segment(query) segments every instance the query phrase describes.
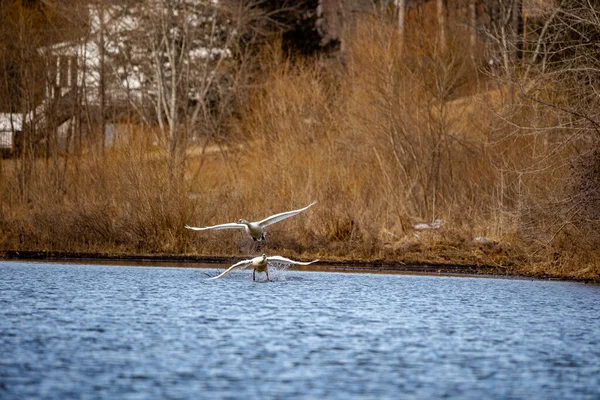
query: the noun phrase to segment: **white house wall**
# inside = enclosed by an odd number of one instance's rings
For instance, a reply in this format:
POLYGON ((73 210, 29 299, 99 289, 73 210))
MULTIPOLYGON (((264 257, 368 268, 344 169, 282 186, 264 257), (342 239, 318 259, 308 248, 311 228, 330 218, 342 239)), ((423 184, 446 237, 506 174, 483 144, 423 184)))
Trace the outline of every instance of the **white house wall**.
MULTIPOLYGON (((147 49, 137 48, 129 40, 129 36, 132 32, 136 32, 140 26, 136 11, 116 6, 104 6, 103 13, 98 7, 90 6, 89 10, 91 30, 89 36, 77 41, 59 43, 39 50, 41 54, 50 55, 58 57, 55 82, 60 83, 60 62, 69 62, 69 68, 75 67, 74 63, 67 61, 69 57, 77 57, 77 86, 84 89, 82 93, 88 104, 98 105, 100 101, 99 91, 100 85, 100 29, 103 24, 105 30, 104 43, 106 63, 105 68, 105 95, 107 101, 138 101, 142 99, 141 91, 148 80, 144 73, 138 65, 141 62, 146 63, 151 54, 147 54, 147 49), (133 59, 130 63, 116 67, 112 64, 113 58, 123 53, 127 49, 133 59), (100 15, 104 15, 104 23, 100 24, 100 15)), ((197 46, 189 52, 190 62, 197 62, 202 60, 227 57, 231 57, 231 51, 226 48, 209 48, 197 46)), ((195 16, 191 13, 189 23, 194 26, 207 21, 212 21, 212 16, 195 16)), ((156 92, 150 87, 145 87, 149 94, 156 92)), ((67 86, 71 87, 72 82, 68 82, 67 86)), ((193 87, 190 93, 195 93, 193 87)))

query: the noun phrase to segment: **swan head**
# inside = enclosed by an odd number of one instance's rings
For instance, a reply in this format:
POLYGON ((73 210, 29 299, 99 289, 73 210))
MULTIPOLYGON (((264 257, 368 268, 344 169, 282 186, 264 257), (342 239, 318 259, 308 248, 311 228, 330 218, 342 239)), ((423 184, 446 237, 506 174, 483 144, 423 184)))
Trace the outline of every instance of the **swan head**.
POLYGON ((267 255, 263 253, 261 256, 263 260, 263 261, 267 261, 267 255))
POLYGON ((248 225, 249 223, 248 221, 244 219, 241 219, 237 222, 240 224, 248 225))

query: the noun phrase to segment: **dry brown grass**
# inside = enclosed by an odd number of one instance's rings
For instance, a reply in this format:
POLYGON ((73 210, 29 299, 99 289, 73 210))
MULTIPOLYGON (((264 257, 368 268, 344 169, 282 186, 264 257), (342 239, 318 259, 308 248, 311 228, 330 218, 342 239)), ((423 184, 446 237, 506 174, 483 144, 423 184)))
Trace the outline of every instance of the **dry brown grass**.
POLYGON ((47 166, 44 160, 36 159, 30 167, 32 171, 26 183, 27 193, 23 195, 19 194, 18 174, 19 168, 5 168, 4 177, 10 183, 4 187, 3 194, 10 202, 1 210, 3 247, 20 249, 113 252, 125 251, 142 252, 182 252, 186 247, 185 241, 181 242, 183 226, 189 213, 189 205, 181 189, 170 184, 165 161, 155 161, 144 140, 137 140, 139 135, 133 135, 131 142, 110 150, 103 159, 90 152, 72 161, 61 157, 55 165, 47 166), (55 179, 57 175, 61 176, 60 183, 55 179))
POLYGON ((577 140, 564 141, 569 129, 556 128, 564 125, 539 105, 524 102, 515 109, 503 104, 500 89, 472 94, 478 72, 469 51, 457 40, 441 55, 433 44, 422 41, 401 58, 395 49, 393 27, 364 20, 350 44, 343 73, 320 60, 290 62, 275 52, 263 58, 264 83, 237 119, 231 122, 230 146, 203 153, 196 150, 189 153, 184 185, 175 185, 164 158, 149 150, 143 130, 132 135, 129 143, 111 149, 104 160, 91 154, 67 165, 58 190, 53 170, 38 164, 28 183, 26 201, 17 191, 16 174, 5 160, 0 187, 0 249, 91 251, 103 253, 147 253, 229 255, 266 250, 280 254, 336 260, 377 260, 492 265, 514 272, 577 278, 598 278, 599 270, 596 253, 582 259, 572 224, 561 227, 565 220, 556 216, 569 210, 565 202, 572 196, 569 161, 580 144, 577 140), (234 221, 241 217, 251 220, 308 204, 313 199, 320 203, 305 213, 270 227, 266 243, 254 248, 241 231, 193 232, 183 229, 184 224, 205 225, 234 221), (416 231, 414 223, 443 220, 440 230, 416 231), (476 237, 486 237, 486 243, 472 240, 476 237))

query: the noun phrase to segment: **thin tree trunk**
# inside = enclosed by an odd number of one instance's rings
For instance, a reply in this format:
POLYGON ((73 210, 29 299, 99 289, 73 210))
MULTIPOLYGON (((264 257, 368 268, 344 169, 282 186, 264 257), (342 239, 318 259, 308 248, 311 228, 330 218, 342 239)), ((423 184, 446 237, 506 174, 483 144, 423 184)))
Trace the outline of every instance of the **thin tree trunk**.
POLYGON ((508 35, 503 24, 500 30, 501 34, 502 46, 502 50, 503 62, 506 75, 507 82, 508 88, 509 104, 512 105, 514 104, 514 88, 511 70, 512 65, 510 61, 510 52, 508 35))
POLYGON ((447 0, 437 0, 437 12, 439 31, 440 49, 442 53, 445 53, 447 48, 447 15, 448 11, 447 0))
POLYGON ((512 39, 513 53, 512 57, 513 61, 517 60, 519 56, 519 36, 520 26, 522 14, 522 0, 513 0, 512 7, 511 17, 512 39))
POLYGON ((476 45, 477 39, 477 7, 476 0, 470 0, 469 5, 470 21, 470 43, 472 51, 473 51, 476 45))
POLYGON ((399 54, 402 55, 404 46, 405 18, 406 0, 395 0, 397 11, 398 9, 398 44, 399 54))
POLYGON ((100 4, 100 28, 99 49, 100 63, 99 70, 100 78, 99 76, 100 104, 100 116, 101 154, 104 155, 106 140, 105 127, 106 129, 105 110, 105 57, 104 28, 105 30, 104 22, 104 5, 102 1, 100 4))

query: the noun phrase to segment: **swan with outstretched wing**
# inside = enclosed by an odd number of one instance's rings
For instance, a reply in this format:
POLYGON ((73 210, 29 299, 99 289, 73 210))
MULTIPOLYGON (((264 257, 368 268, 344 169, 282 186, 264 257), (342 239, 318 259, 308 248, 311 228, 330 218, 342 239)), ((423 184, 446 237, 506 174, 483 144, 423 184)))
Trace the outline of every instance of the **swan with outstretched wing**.
POLYGON ((238 269, 244 269, 253 266, 253 280, 254 282, 256 272, 265 272, 268 280, 269 280, 268 271, 268 262, 275 262, 299 265, 308 265, 319 261, 319 259, 308 262, 295 261, 281 256, 266 256, 266 254, 261 254, 263 255, 250 259, 243 260, 231 266, 219 275, 208 279, 211 280, 221 278, 238 269))
POLYGON ((218 225, 203 227, 193 227, 186 224, 185 228, 196 231, 211 230, 234 229, 245 229, 247 233, 251 236, 254 241, 261 240, 265 240, 266 234, 264 228, 275 223, 298 214, 301 212, 306 210, 318 202, 315 201, 303 208, 286 212, 279 213, 268 217, 260 221, 254 222, 250 222, 244 219, 240 219, 237 223, 227 223, 218 225))

